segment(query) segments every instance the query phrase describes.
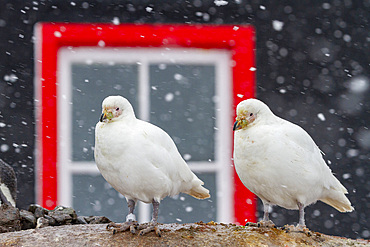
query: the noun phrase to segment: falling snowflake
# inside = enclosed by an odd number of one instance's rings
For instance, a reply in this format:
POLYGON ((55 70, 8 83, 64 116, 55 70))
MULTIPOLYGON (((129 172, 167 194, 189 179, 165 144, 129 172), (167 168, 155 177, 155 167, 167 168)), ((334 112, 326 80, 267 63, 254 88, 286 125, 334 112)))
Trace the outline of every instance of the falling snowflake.
POLYGON ((284 23, 284 22, 276 20, 273 20, 272 23, 273 29, 276 31, 281 31, 283 29, 284 23))
POLYGON ((165 101, 170 102, 174 99, 174 94, 173 93, 169 93, 165 95, 165 101))
POLYGON ((217 6, 224 6, 228 4, 228 2, 224 0, 214 0, 214 4, 217 6))
POLYGON ((120 23, 120 21, 118 17, 114 17, 112 21, 113 24, 115 25, 119 25, 120 23))
POLYGON ((318 113, 317 116, 321 121, 325 121, 326 119, 323 113, 318 113))

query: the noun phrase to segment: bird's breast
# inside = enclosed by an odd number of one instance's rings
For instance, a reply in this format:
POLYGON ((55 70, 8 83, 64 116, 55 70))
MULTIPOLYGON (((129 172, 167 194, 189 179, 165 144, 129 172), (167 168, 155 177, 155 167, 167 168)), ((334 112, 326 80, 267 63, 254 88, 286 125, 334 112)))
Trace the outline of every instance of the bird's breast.
POLYGON ((244 166, 252 166, 256 165, 263 155, 264 149, 263 145, 259 139, 251 135, 248 135, 244 133, 237 133, 235 134, 234 143, 234 159, 242 161, 240 162, 235 162, 238 164, 243 163, 244 166))

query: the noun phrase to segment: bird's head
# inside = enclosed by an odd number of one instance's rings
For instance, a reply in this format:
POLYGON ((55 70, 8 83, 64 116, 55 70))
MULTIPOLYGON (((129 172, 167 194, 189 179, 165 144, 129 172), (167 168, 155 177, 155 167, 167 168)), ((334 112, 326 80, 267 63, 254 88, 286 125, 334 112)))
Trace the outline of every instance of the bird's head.
POLYGON ((247 126, 251 126, 254 122, 255 124, 264 114, 264 116, 269 115, 269 113, 273 114, 272 113, 268 107, 268 106, 263 103, 262 101, 255 99, 248 99, 239 103, 236 110, 237 116, 234 125, 233 129, 234 131, 246 128, 247 126))
POLYGON ((121 96, 109 96, 103 100, 102 107, 102 113, 100 118, 100 122, 111 122, 122 118, 129 115, 134 115, 133 109, 131 105, 127 99, 121 96))

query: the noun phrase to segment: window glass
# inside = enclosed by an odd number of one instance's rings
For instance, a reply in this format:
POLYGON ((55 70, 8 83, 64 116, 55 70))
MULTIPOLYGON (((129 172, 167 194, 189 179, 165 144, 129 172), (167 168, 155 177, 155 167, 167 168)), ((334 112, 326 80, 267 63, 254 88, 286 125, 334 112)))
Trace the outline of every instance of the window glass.
POLYGON ((187 161, 203 161, 214 160, 215 140, 215 105, 214 101, 215 89, 215 67, 212 65, 192 65, 170 64, 153 64, 149 67, 151 92, 150 97, 150 121, 164 129, 174 140, 180 152, 187 161))
POLYGON ((138 109, 137 95, 138 81, 138 66, 135 64, 113 64, 113 65, 93 63, 94 64, 84 64, 76 63, 72 65, 72 99, 73 103, 72 110, 72 157, 73 161, 94 161, 94 156, 92 148, 94 145, 94 128, 100 117, 102 100, 109 95, 123 95, 130 101, 137 113, 138 109))
MULTIPOLYGON (((106 216, 111 220, 117 222, 124 222, 128 211, 126 199, 110 186, 100 174, 95 175, 83 174, 78 175, 73 175, 73 207, 76 211, 78 215, 88 216, 92 215, 99 216, 106 216)), ((175 222, 188 223, 200 221, 208 222, 215 219, 217 214, 216 209, 217 202, 215 173, 205 173, 201 174, 197 173, 197 176, 205 183, 205 187, 210 190, 211 198, 200 200, 194 198, 186 194, 181 193, 173 197, 167 197, 161 201, 158 222, 163 223, 173 223, 175 222)), ((138 219, 139 205, 137 205, 135 211, 136 218, 138 219)), ((152 206, 150 205, 151 211, 152 206)))
POLYGON ((128 213, 127 203, 124 197, 113 188, 105 180, 100 174, 95 175, 85 174, 81 174, 72 176, 73 186, 73 207, 76 211, 78 215, 87 216, 106 216, 111 220, 117 222, 124 222, 125 218, 128 213))
POLYGON ((201 200, 195 198, 186 194, 181 193, 174 197, 166 197, 161 203, 159 209, 159 213, 158 222, 163 223, 192 223, 200 221, 207 222, 217 219, 217 205, 216 184, 215 173, 205 173, 201 174, 197 173, 196 175, 205 183, 205 187, 210 191, 211 197, 207 199, 201 200))

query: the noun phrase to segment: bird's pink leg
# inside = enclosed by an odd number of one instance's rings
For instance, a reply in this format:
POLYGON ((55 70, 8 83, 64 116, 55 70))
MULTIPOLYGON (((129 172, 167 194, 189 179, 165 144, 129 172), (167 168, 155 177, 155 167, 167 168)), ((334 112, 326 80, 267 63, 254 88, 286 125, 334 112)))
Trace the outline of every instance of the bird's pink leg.
POLYGON ((142 229, 139 234, 142 235, 143 235, 152 231, 156 231, 155 232, 158 237, 161 237, 161 233, 159 228, 158 227, 157 218, 158 220, 159 203, 153 199, 152 203, 153 207, 153 211, 152 218, 151 222, 148 224, 141 224, 138 228, 138 229, 142 229))
POLYGON ((262 221, 258 222, 257 225, 258 227, 262 226, 263 227, 273 227, 276 225, 270 220, 269 219, 269 209, 270 205, 268 203, 264 202, 263 201, 264 209, 264 215, 262 221))
POLYGON ((298 227, 305 228, 306 226, 305 227, 305 223, 304 214, 305 216, 304 210, 304 206, 303 204, 298 202, 299 212, 299 222, 297 226, 298 227))
POLYGON ((299 224, 298 222, 297 226, 289 225, 284 226, 284 227, 287 231, 287 232, 291 231, 302 232, 310 236, 311 235, 312 235, 308 228, 306 227, 305 223, 304 214, 305 216, 304 210, 305 206, 301 203, 299 202, 297 203, 299 210, 299 224))
POLYGON ((138 225, 134 214, 133 214, 135 207, 135 201, 130 199, 127 203, 128 203, 129 213, 126 218, 126 222, 122 223, 117 223, 111 222, 107 225, 107 229, 112 230, 113 234, 115 234, 119 232, 123 232, 129 230, 130 230, 131 233, 136 233, 136 229, 138 225))
POLYGON ((263 219, 260 221, 256 223, 251 223, 249 222, 245 225, 248 226, 267 227, 273 227, 276 225, 270 220, 269 219, 269 209, 270 205, 267 203, 263 201, 264 208, 264 212, 263 219))

